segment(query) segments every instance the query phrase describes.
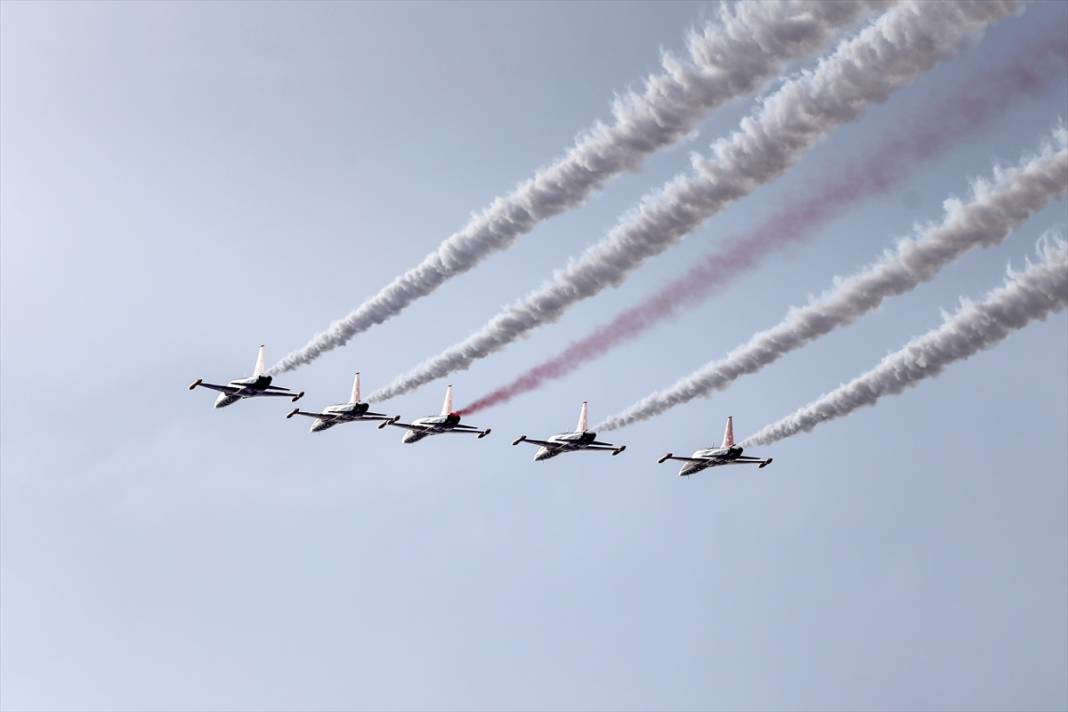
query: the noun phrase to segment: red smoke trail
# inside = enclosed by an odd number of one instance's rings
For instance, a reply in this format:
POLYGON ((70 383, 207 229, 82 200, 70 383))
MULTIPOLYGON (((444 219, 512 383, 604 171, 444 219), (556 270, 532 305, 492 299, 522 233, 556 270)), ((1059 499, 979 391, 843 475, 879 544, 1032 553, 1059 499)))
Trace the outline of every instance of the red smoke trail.
POLYGON ((1068 53, 1068 37, 1059 36, 1035 45, 1029 52, 992 71, 972 77, 965 88, 935 103, 898 129, 897 134, 882 141, 874 150, 827 176, 809 195, 789 201, 753 228, 733 237, 680 277, 568 347, 558 355, 528 370, 509 384, 495 390, 459 411, 465 415, 509 400, 542 385, 547 380, 559 378, 622 343, 636 337, 660 321, 674 316, 682 309, 697 306, 780 247, 809 238, 814 229, 839 216, 860 200, 884 194, 899 186, 912 170, 986 124, 1020 98, 1038 96, 1045 92, 1056 78, 1064 76, 1068 53))

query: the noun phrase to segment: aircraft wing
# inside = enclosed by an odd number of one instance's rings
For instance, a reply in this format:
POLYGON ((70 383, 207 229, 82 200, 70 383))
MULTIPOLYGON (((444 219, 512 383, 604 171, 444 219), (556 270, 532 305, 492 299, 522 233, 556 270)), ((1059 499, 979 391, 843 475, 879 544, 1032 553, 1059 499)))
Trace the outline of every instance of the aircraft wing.
POLYGON ((373 412, 364 412, 360 417, 364 419, 373 420, 388 420, 394 417, 385 414, 373 412))
POLYGON ((228 394, 233 394, 241 389, 232 386, 207 383, 201 381, 196 384, 196 386, 202 387, 228 394))
POLYGON ((423 432, 427 430, 426 426, 415 425, 406 423, 396 422, 388 422, 389 425, 396 427, 402 428, 408 430, 419 432, 423 432))
POLYGON ((330 419, 333 417, 329 414, 326 414, 302 411, 298 409, 291 412, 287 417, 290 417, 294 415, 299 415, 314 418, 330 419))
POLYGON ((484 432, 488 433, 492 430, 488 428, 481 428, 474 426, 460 424, 455 426, 451 432, 463 432, 480 433, 484 432))
POLYGON ((661 461, 671 460, 675 460, 684 462, 697 463, 711 463, 711 460, 702 458, 697 458, 685 457, 670 455, 665 457, 661 461))
POLYGON ((519 444, 520 442, 532 444, 538 446, 556 448, 560 446, 560 444, 543 440, 532 439, 528 438, 524 438, 512 444, 519 444))
POLYGON ((299 395, 297 393, 289 391, 259 391, 253 395, 260 396, 283 396, 292 398, 299 395))

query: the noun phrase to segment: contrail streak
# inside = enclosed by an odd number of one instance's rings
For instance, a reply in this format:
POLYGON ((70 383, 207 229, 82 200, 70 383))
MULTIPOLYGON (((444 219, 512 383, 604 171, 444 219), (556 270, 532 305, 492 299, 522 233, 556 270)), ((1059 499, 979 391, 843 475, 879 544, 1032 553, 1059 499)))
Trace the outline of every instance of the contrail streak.
POLYGON ((995 245, 1005 239, 1010 232, 1051 201, 1068 193, 1068 131, 1062 125, 1054 133, 1054 140, 1044 146, 1037 155, 1011 168, 995 168, 993 181, 976 181, 971 201, 946 200, 946 215, 940 224, 923 226, 915 238, 903 240, 874 264, 841 281, 808 306, 791 310, 779 324, 755 335, 721 359, 710 363, 663 391, 656 392, 597 426, 597 430, 610 430, 657 415, 675 406, 726 388, 741 376, 756 372, 790 352, 854 320, 878 307, 886 298, 903 293, 935 277, 943 266, 975 247, 995 245))
POLYGON ((998 343, 1014 332, 1068 306, 1068 245, 1064 240, 1048 241, 1040 247, 1041 262, 1029 265, 1022 273, 1010 272, 1005 285, 989 293, 983 301, 976 303, 963 300, 959 310, 939 327, 911 341, 900 350, 886 357, 874 369, 826 394, 776 423, 767 426, 745 441, 746 445, 769 444, 803 431, 809 431, 821 423, 844 416, 861 407, 875 404, 882 396, 898 394, 924 380, 937 375, 949 364, 969 357, 998 343))
POLYGON ((712 145, 712 157, 694 157, 694 173, 671 180, 657 195, 644 198, 638 210, 624 218, 609 234, 532 293, 503 310, 476 333, 375 393, 372 398, 380 401, 404 393, 495 352, 536 327, 557 320, 569 306, 620 282, 648 258, 664 251, 726 205, 782 174, 813 144, 837 126, 858 117, 872 103, 879 102, 942 59, 946 59, 980 36, 987 25, 1014 11, 1014 2, 947 3, 920 2, 897 5, 839 48, 814 69, 789 82, 763 102, 756 115, 744 119, 740 130, 712 145))
POLYGON ((339 321, 273 366, 270 373, 289 371, 347 343, 352 337, 398 314, 414 301, 431 293, 451 277, 466 272, 490 254, 506 248, 542 221, 579 205, 614 176, 638 169, 645 157, 688 136, 708 113, 731 99, 751 94, 782 72, 786 63, 822 51, 837 34, 855 23, 860 17, 890 4, 891 0, 848 0, 841 2, 790 0, 786 2, 721 3, 714 20, 688 34, 689 61, 662 53, 662 72, 645 79, 643 93, 628 92, 616 98, 612 108, 613 124, 598 123, 578 137, 572 147, 560 158, 487 207, 425 257, 420 264, 404 273, 339 321))
POLYGON ((696 307, 785 246, 809 239, 817 228, 841 215, 860 201, 895 190, 914 169, 988 124, 991 119, 1025 97, 1036 96, 1046 91, 1054 79, 1063 77, 1068 57, 1068 37, 1058 34, 1004 65, 969 78, 966 88, 925 107, 916 117, 903 121, 897 133, 841 168, 835 169, 807 195, 791 200, 750 229, 726 241, 723 246, 710 253, 687 272, 552 357, 527 370, 511 382, 472 402, 459 412, 466 414, 504 403, 551 380, 561 378, 685 309, 696 307))

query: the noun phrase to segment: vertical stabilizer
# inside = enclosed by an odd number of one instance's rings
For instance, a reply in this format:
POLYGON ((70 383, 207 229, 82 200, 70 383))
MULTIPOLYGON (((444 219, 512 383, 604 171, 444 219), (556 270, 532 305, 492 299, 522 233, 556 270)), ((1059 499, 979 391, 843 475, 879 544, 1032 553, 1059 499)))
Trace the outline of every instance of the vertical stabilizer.
POLYGON ((447 388, 441 411, 441 415, 449 415, 453 409, 453 394, 452 385, 448 385, 447 388))
POLYGON ((733 447, 735 443, 733 431, 733 417, 729 416, 726 423, 723 440, 721 447, 726 448, 733 447))
POLYGON ((588 404, 585 400, 582 404, 576 428, 576 432, 586 432, 588 429, 588 404))
POLYGON ((360 402, 361 395, 360 388, 360 373, 356 372, 352 388, 350 403, 356 403, 360 402))
POLYGON ((253 376, 258 377, 265 374, 265 346, 261 344, 259 350, 253 376))

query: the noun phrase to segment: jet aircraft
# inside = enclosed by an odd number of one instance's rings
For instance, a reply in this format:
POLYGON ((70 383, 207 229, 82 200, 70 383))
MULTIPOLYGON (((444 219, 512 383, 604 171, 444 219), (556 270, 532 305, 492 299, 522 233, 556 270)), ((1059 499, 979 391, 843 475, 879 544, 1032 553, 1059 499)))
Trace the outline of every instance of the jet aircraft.
POLYGON ((414 443, 428 436, 450 433, 461 434, 477 434, 479 440, 492 432, 490 428, 482 429, 460 423, 461 417, 458 413, 453 411, 453 395, 452 386, 448 385, 440 414, 436 416, 429 416, 416 419, 411 423, 403 423, 392 420, 387 424, 408 430, 401 439, 405 443, 414 443))
POLYGON ((614 457, 624 451, 626 446, 617 446, 596 440, 596 433, 588 431, 588 403, 584 401, 581 407, 578 422, 574 432, 556 434, 551 436, 546 440, 531 439, 524 435, 517 438, 511 445, 515 446, 524 442, 540 446, 534 457, 534 461, 542 461, 556 456, 563 453, 579 451, 610 451, 614 457))
POLYGON ((285 388, 271 385, 273 378, 265 373, 264 346, 260 345, 254 373, 249 377, 230 381, 225 385, 206 383, 199 378, 189 386, 189 390, 193 390, 198 386, 221 392, 213 404, 217 408, 225 407, 245 398, 273 396, 284 396, 289 397, 295 402, 303 396, 304 392, 295 393, 285 388))
POLYGON ((297 415, 310 417, 315 419, 310 428, 310 432, 320 432, 342 423, 361 421, 382 421, 377 428, 381 429, 391 422, 399 420, 400 416, 392 416, 369 411, 370 403, 360 402, 360 373, 356 372, 352 388, 350 400, 346 403, 330 405, 324 408, 322 412, 306 412, 296 408, 286 415, 287 419, 297 415))
POLYGON ((772 463, 773 459, 747 456, 743 456, 743 447, 735 445, 733 431, 733 417, 728 417, 721 447, 701 449, 694 452, 691 457, 678 457, 669 452, 658 460, 658 465, 670 459, 680 461, 684 463, 678 474, 683 477, 694 474, 708 468, 725 465, 744 464, 756 464, 759 470, 772 463))

